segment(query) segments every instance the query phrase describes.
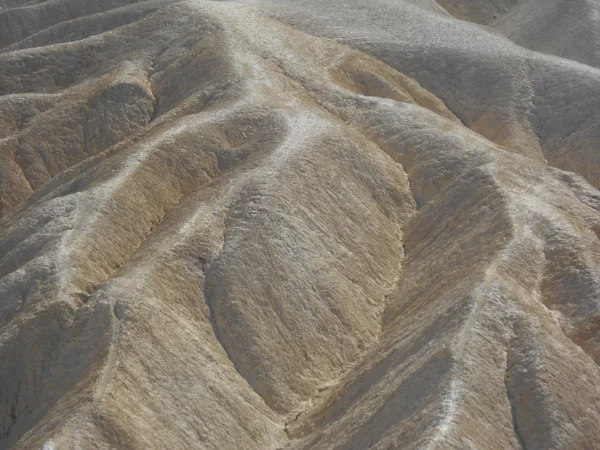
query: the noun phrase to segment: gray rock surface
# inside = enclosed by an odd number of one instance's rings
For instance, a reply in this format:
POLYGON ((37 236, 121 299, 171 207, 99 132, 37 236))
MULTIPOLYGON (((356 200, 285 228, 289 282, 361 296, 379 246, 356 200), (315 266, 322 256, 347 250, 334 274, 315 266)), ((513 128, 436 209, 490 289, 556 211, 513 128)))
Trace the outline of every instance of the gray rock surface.
POLYGON ((570 21, 595 24, 590 2, 380 0, 112 1, 68 0, 28 1, 0 0, 0 356, 0 448, 30 449, 161 448, 184 449, 600 449, 600 177, 600 77, 589 27, 574 33, 570 21), (558 18, 556 27, 544 27, 547 15, 558 18))
POLYGON ((519 5, 491 25, 515 42, 529 49, 571 59, 600 69, 600 2, 593 0, 556 0, 550 1, 530 0, 519 5))

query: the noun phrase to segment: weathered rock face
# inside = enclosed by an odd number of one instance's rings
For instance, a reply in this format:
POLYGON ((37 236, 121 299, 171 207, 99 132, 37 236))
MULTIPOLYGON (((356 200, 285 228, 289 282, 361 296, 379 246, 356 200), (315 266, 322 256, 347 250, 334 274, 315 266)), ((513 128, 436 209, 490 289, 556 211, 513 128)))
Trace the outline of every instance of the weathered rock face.
POLYGON ((548 1, 531 0, 524 2, 497 21, 491 25, 517 43, 529 49, 563 57, 589 65, 596 68, 600 68, 600 33, 598 29, 600 22, 600 3, 596 1, 584 0, 554 0, 548 1))
POLYGON ((439 4, 443 6, 453 16, 461 19, 483 24, 488 24, 503 16, 512 10, 516 6, 523 3, 528 3, 528 0, 483 0, 474 2, 467 0, 437 0, 439 4))
POLYGON ((469 10, 468 2, 323 0, 174 1, 0 0, 0 356, 0 447, 23 449, 129 448, 276 449, 449 449, 600 449, 600 211, 600 74, 591 51, 580 47, 568 22, 549 30, 542 19, 565 12, 590 24, 597 20, 564 2, 483 1, 469 10), (485 23, 505 13, 490 29, 450 16, 485 23))

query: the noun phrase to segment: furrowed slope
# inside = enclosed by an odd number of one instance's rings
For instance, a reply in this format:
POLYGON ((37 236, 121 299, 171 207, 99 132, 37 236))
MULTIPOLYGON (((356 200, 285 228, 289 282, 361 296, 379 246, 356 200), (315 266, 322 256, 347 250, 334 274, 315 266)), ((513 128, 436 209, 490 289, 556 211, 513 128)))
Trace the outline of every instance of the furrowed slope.
POLYGON ((438 0, 438 3, 442 6, 451 14, 455 17, 462 20, 466 20, 482 24, 488 24, 503 16, 513 8, 518 5, 527 2, 527 0, 486 0, 475 2, 471 2, 467 0, 438 0))
POLYGON ((5 2, 3 14, 30 14, 28 7, 47 12, 6 33, 0 71, 2 116, 0 254, 0 416, 2 448, 467 448, 590 448, 599 447, 600 393, 600 202, 596 158, 600 81, 596 69, 530 52, 473 24, 457 21, 427 2, 309 2, 120 2, 98 6, 54 1, 20 7, 5 2), (569 93, 555 88, 570 79, 569 93))
POLYGON ((517 44, 529 49, 570 59, 586 64, 596 68, 600 67, 600 52, 599 48, 600 36, 598 29, 600 17, 600 6, 597 2, 592 0, 543 2, 535 0, 528 0, 491 25, 517 44))

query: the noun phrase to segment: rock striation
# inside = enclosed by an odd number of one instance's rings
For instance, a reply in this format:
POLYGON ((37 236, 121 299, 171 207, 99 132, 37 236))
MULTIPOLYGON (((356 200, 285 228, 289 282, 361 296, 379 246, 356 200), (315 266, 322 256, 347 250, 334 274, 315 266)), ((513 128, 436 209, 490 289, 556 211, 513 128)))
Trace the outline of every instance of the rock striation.
POLYGON ((169 449, 600 449, 600 71, 597 58, 595 1, 305 0, 108 0, 0 0, 0 359, 0 449, 169 449))

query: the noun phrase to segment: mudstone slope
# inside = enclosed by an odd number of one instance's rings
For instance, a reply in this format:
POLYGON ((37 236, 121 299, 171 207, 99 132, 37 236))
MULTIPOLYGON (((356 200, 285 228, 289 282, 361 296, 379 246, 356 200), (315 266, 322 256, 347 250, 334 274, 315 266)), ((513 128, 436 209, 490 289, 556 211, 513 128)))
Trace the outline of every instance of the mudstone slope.
POLYGON ((270 0, 144 0, 0 0, 0 360, 0 448, 31 449, 146 448, 197 449, 600 449, 600 93, 596 1, 270 0))

